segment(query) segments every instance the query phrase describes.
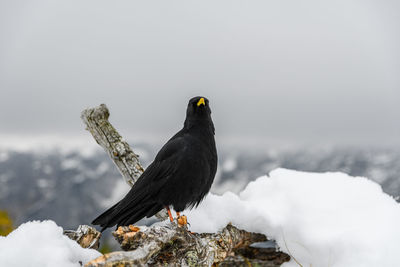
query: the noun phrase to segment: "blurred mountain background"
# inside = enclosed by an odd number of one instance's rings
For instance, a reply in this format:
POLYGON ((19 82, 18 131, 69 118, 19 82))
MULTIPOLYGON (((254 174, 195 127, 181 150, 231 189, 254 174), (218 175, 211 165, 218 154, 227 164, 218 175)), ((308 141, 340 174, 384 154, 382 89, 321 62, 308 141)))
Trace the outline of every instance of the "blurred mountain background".
POLYGON ((219 168, 212 192, 220 194, 227 191, 239 192, 250 181, 278 167, 315 172, 340 171, 357 176, 365 176, 381 184, 384 191, 395 197, 400 196, 400 124, 398 119, 400 112, 400 1, 393 0, 381 1, 350 0, 326 1, 240 1, 232 0, 210 1, 117 1, 94 0, 80 1, 21 0, 0 2, 0 210, 6 210, 16 226, 25 221, 39 219, 52 219, 65 228, 76 228, 78 224, 86 224, 123 196, 129 189, 107 156, 84 131, 79 115, 83 109, 106 103, 111 113, 110 121, 130 143, 146 167, 159 149, 183 124, 187 102, 192 96, 203 95, 210 100, 219 153, 219 168), (33 145, 36 136, 41 136, 41 142, 33 145))
MULTIPOLYGON (((40 220, 51 219, 55 221, 66 229, 74 229, 80 224, 90 224, 92 219, 123 197, 129 189, 116 168, 101 148, 91 146, 67 149, 55 145, 42 150, 37 147, 23 150, 4 148, 0 149, 0 210, 7 210, 16 225, 31 220, 40 220)), ((225 147, 219 150, 219 169, 212 189, 213 193, 221 194, 227 191, 239 192, 250 182, 274 169, 279 167, 297 170, 320 172, 334 172, 339 171, 347 173, 353 176, 364 176, 381 184, 384 191, 395 197, 400 196, 400 182, 398 174, 400 173, 400 150, 388 148, 305 148, 293 148, 271 149, 250 151, 243 148, 231 147, 225 147)), ((140 159, 143 165, 147 166, 153 159, 159 147, 145 143, 130 142, 135 152, 140 155, 140 159)))

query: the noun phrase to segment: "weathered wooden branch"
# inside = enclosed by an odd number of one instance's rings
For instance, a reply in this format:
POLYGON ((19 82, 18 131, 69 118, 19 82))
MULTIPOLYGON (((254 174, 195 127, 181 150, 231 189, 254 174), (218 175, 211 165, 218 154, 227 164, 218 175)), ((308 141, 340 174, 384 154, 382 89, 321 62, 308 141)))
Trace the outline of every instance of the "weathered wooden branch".
POLYGON ((99 247, 99 240, 102 234, 93 227, 86 225, 79 225, 79 226, 77 230, 64 230, 64 235, 68 236, 70 239, 74 240, 84 248, 89 248, 98 249, 99 247))
MULTIPOLYGON (((108 120, 110 114, 108 109, 104 103, 97 107, 85 109, 81 114, 81 118, 86 126, 86 128, 92 135, 98 144, 104 149, 115 164, 126 182, 132 187, 133 185, 144 171, 142 166, 139 161, 139 156, 133 152, 129 145, 116 130, 108 120)), ((155 215, 161 220, 168 218, 167 211, 164 209, 155 215)))
POLYGON ((228 266, 228 263, 238 266, 250 266, 254 265, 263 266, 278 266, 291 259, 288 255, 282 252, 277 252, 275 248, 271 249, 255 248, 250 247, 251 243, 267 241, 266 235, 248 232, 237 228, 229 224, 224 229, 217 233, 192 233, 174 223, 169 223, 163 226, 157 225, 149 227, 144 226, 138 227, 134 226, 126 227, 119 227, 113 234, 124 250, 110 253, 102 256, 86 264, 85 267, 137 266, 169 265, 170 266, 210 266, 213 264, 220 264, 228 266))

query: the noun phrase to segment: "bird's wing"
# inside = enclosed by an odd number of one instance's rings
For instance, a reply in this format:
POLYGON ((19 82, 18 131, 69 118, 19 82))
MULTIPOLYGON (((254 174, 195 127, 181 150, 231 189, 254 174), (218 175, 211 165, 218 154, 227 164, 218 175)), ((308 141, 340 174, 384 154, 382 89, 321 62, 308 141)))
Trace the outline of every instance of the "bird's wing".
POLYGON ((154 160, 140 177, 125 197, 119 202, 95 219, 93 223, 101 226, 105 229, 116 224, 120 225, 124 225, 135 222, 146 216, 149 217, 153 215, 163 208, 162 204, 158 200, 158 192, 168 181, 176 171, 180 168, 179 163, 182 164, 188 146, 187 141, 182 135, 178 133, 165 144, 159 152, 154 160))
POLYGON ((122 213, 134 206, 138 205, 148 198, 150 198, 149 201, 155 201, 154 197, 157 193, 168 180, 169 177, 179 169, 178 163, 182 162, 181 160, 184 156, 186 148, 187 147, 185 139, 181 137, 175 137, 165 144, 156 157, 153 163, 148 166, 148 167, 125 197, 119 202, 117 209, 118 213, 122 213))

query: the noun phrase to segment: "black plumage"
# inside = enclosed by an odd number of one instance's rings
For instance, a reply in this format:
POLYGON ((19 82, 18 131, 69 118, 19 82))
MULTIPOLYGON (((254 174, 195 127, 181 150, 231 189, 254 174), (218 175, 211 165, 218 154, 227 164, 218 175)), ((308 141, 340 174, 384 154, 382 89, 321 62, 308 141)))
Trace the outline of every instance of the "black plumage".
POLYGON ((217 168, 217 155, 214 137, 215 132, 208 100, 203 97, 194 97, 189 102, 183 128, 170 139, 160 150, 153 161, 144 172, 124 198, 94 220, 93 224, 102 226, 102 231, 108 227, 132 224, 145 217, 151 217, 165 207, 171 207, 178 212, 198 205, 209 191, 215 176, 217 168))

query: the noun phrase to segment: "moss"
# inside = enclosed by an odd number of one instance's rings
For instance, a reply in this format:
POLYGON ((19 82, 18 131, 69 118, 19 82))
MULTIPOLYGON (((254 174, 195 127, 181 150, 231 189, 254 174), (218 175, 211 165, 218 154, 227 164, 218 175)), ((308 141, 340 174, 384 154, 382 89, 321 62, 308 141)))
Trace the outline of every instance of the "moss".
POLYGON ((6 236, 14 229, 12 219, 11 219, 6 211, 0 210, 0 236, 6 236))
POLYGON ((110 246, 107 241, 103 243, 99 249, 99 252, 103 254, 109 253, 113 251, 112 250, 110 246))
POLYGON ((192 251, 189 251, 185 254, 185 258, 188 265, 191 266, 198 266, 199 259, 197 254, 196 252, 191 250, 192 251))

